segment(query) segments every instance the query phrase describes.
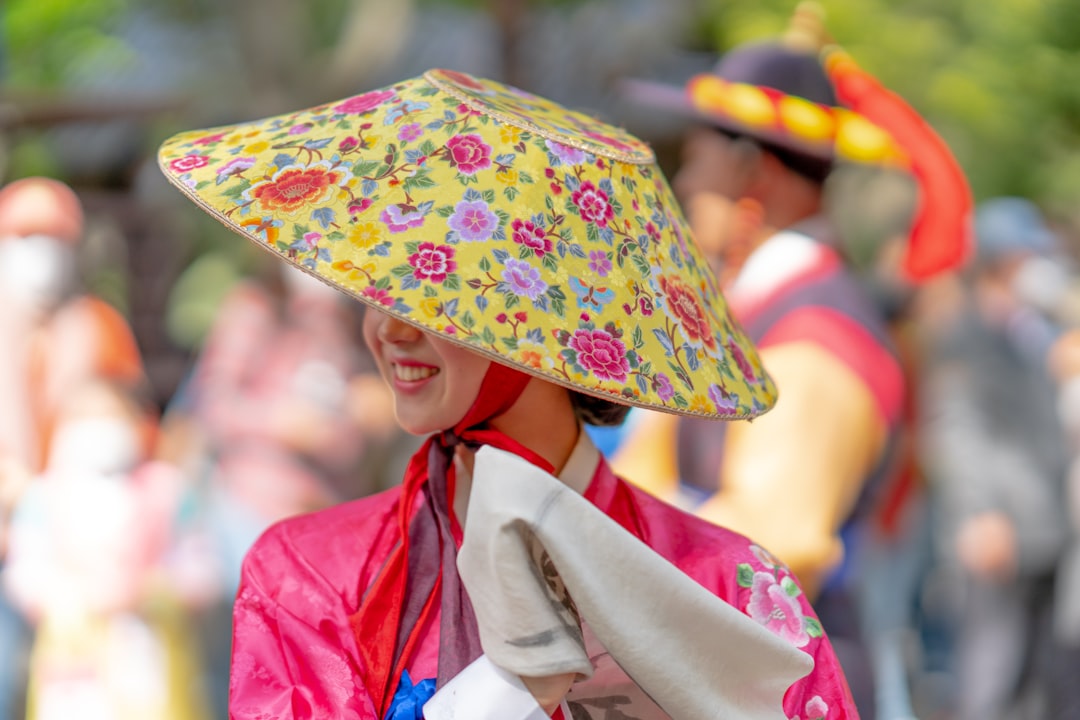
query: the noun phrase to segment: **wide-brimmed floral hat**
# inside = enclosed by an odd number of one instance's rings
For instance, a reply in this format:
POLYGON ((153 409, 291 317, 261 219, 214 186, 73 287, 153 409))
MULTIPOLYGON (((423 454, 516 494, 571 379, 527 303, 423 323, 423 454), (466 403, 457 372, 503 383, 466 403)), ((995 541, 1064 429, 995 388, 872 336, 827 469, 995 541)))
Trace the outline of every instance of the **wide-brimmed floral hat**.
POLYGON ((626 132, 521 90, 449 70, 431 70, 422 76, 336 102, 251 123, 180 134, 163 143, 159 163, 169 180, 226 226, 366 304, 488 356, 567 387, 623 403, 706 417, 741 418, 756 416, 774 405, 776 392, 753 347, 733 320, 649 147, 626 132))

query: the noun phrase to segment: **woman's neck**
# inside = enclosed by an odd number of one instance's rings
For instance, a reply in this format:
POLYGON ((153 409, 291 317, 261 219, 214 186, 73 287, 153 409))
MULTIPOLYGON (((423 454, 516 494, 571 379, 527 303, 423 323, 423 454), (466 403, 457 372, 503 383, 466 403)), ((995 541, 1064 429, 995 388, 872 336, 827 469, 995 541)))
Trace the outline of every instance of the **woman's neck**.
MULTIPOLYGON (((539 455, 553 465, 555 475, 559 474, 565 466, 579 439, 580 427, 567 390, 552 383, 536 380, 532 380, 526 387, 512 407, 489 423, 491 428, 503 433, 539 455)), ((455 513, 463 526, 471 484, 472 462, 471 452, 467 456, 459 452, 457 458, 465 472, 459 472, 453 503, 455 513)))

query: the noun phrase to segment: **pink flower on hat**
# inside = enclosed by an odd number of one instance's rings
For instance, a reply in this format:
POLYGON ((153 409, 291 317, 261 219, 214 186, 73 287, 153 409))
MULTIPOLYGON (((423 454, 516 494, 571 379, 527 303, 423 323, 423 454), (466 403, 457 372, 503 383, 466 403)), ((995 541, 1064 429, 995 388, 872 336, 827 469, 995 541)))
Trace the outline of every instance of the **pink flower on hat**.
POLYGON ((418 123, 410 123, 400 127, 398 134, 398 139, 403 142, 411 142, 416 140, 421 137, 423 133, 422 126, 418 123))
POLYGON ((450 160, 460 173, 472 175, 491 166, 491 157, 492 148, 484 142, 480 135, 474 134, 463 134, 452 137, 446 143, 446 147, 450 152, 450 160))
POLYGON ((362 290, 362 295, 367 298, 386 307, 393 307, 395 303, 394 298, 390 295, 388 290, 369 285, 362 290))
POLYGON ((578 364, 590 371, 600 380, 613 380, 625 383, 630 368, 626 355, 626 349, 622 342, 603 329, 579 329, 570 336, 567 342, 568 346, 576 352, 578 364))
POLYGON ((454 259, 454 249, 446 245, 437 246, 431 242, 422 242, 417 246, 417 251, 408 258, 408 264, 414 268, 413 275, 417 280, 426 280, 438 284, 443 282, 449 274, 456 270, 457 265, 454 259))
POLYGON ((219 142, 225 137, 226 133, 223 132, 203 136, 191 142, 196 145, 207 145, 219 142))
POLYGON ((572 202, 578 207, 582 220, 595 223, 598 227, 605 227, 609 221, 613 219, 614 212, 607 194, 597 187, 590 181, 585 181, 571 196, 572 202))
POLYGON ((746 381, 751 382, 755 381, 756 377, 754 369, 746 357, 743 351, 733 339, 729 338, 727 342, 727 349, 732 356, 741 373, 746 381))
POLYGON ((790 595, 772 573, 762 571, 754 572, 751 589, 751 596, 747 609, 750 617, 793 645, 798 648, 806 645, 811 640, 803 624, 804 616, 798 598, 790 595))
POLYGON ((372 111, 393 97, 394 93, 388 90, 374 91, 355 96, 344 101, 333 108, 334 112, 345 114, 363 114, 372 111))
POLYGON ((548 238, 545 230, 532 222, 519 219, 515 219, 511 225, 512 232, 511 237, 514 242, 532 249, 537 257, 541 257, 552 251, 552 241, 548 238))
POLYGON ((169 166, 172 171, 179 173, 185 173, 206 166, 209 162, 209 157, 202 155, 188 155, 174 159, 169 166))

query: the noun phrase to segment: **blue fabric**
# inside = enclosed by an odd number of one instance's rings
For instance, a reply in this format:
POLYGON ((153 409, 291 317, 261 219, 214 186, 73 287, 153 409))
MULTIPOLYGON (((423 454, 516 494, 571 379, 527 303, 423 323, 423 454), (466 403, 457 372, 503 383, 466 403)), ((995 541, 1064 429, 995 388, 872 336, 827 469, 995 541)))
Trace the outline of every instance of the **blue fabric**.
POLYGON ((423 720, 422 710, 424 705, 435 694, 436 678, 428 678, 414 685, 407 671, 404 671, 391 705, 386 716, 385 720, 423 720))

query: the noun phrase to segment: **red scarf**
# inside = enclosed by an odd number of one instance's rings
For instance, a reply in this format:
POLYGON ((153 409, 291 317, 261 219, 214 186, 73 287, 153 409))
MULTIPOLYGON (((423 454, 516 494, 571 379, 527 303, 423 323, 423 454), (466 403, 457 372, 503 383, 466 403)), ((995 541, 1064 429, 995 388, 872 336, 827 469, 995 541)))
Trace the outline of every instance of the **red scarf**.
MULTIPOLYGON (((543 458, 503 433, 488 427, 487 423, 511 409, 532 377, 507 366, 493 362, 489 367, 474 403, 462 420, 451 429, 430 437, 412 457, 406 471, 398 504, 398 543, 350 620, 366 670, 363 681, 381 718, 385 716, 395 694, 399 680, 421 638, 421 630, 435 611, 442 596, 442 566, 416 620, 410 628, 402 628, 409 568, 410 527, 417 522, 434 522, 432 512, 421 512, 416 508, 418 495, 427 486, 446 487, 446 509, 452 507, 455 481, 453 459, 454 447, 461 442, 471 445, 490 445, 516 454, 549 472, 554 472, 552 465, 543 458), (433 453, 441 454, 443 461, 435 464, 445 469, 445 483, 431 481, 443 479, 429 477, 433 453)), ((459 533, 451 508, 448 513, 451 526, 459 533)), ((427 493, 424 502, 438 506, 427 493)), ((473 622, 470 607, 468 621, 473 622)))

